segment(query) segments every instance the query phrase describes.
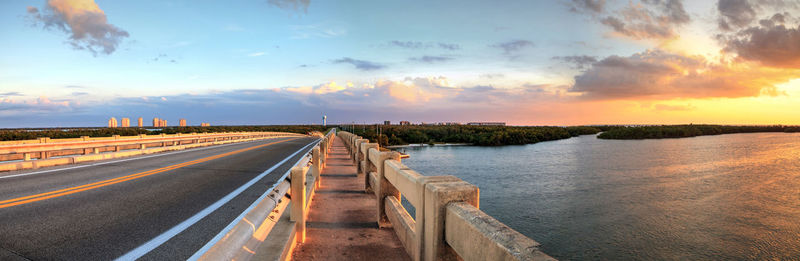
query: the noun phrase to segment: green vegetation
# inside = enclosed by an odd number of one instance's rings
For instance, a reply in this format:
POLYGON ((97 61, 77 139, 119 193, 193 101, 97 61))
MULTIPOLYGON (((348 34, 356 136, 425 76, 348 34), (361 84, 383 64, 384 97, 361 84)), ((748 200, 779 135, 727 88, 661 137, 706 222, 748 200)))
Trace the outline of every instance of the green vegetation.
POLYGON ((364 137, 372 141, 379 141, 382 146, 411 144, 456 143, 466 143, 483 146, 512 145, 530 144, 539 142, 569 138, 575 136, 589 134, 595 134, 603 130, 601 128, 585 126, 567 127, 525 127, 503 126, 474 126, 460 125, 418 126, 378 125, 381 135, 379 140, 376 125, 358 125, 354 127, 341 125, 340 129, 351 130, 357 135, 364 137))
POLYGON ((113 135, 128 136, 132 136, 140 134, 157 135, 163 133, 171 134, 178 133, 201 133, 206 132, 210 133, 219 132, 246 132, 269 131, 299 133, 308 133, 312 131, 318 131, 323 132, 328 128, 317 125, 268 125, 266 126, 221 126, 199 127, 194 126, 186 127, 143 128, 134 127, 126 128, 71 128, 67 129, 59 128, 29 129, 10 129, 0 130, 0 141, 15 140, 23 140, 36 139, 40 137, 49 137, 53 139, 64 138, 78 138, 82 136, 99 137, 109 137, 113 135))
POLYGON ((618 127, 610 129, 598 135, 598 138, 605 139, 652 139, 692 137, 706 135, 713 135, 737 133, 774 132, 800 132, 800 127, 775 125, 771 126, 737 126, 715 125, 665 125, 661 126, 618 127))

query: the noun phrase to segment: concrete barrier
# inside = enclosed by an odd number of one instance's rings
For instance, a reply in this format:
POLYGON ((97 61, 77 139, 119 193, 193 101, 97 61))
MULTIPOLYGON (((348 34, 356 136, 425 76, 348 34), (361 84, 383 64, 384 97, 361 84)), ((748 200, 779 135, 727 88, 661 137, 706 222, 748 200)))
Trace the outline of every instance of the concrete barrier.
POLYGON ((8 143, 0 146, 0 171, 9 171, 77 163, 89 161, 111 159, 198 147, 281 137, 299 137, 305 135, 290 133, 266 132, 245 132, 243 133, 202 134, 193 134, 187 135, 177 134, 170 136, 165 135, 150 137, 143 135, 123 137, 116 135, 112 137, 89 138, 85 136, 80 139, 60 139, 52 140, 48 138, 40 138, 37 144, 24 143, 14 144, 8 143), (104 151, 113 151, 109 153, 100 153, 104 151), (1 162, 4 160, 13 162, 1 162), (61 157, 56 159, 51 157, 61 157))
POLYGON ((371 143, 351 133, 338 132, 355 158, 365 178, 365 190, 377 196, 376 219, 379 227, 393 227, 408 254, 414 260, 555 260, 539 249, 540 244, 507 226, 479 210, 479 188, 454 176, 425 176, 403 165, 399 153, 380 151, 378 144, 371 143), (401 195, 415 208, 415 218, 411 217, 401 203, 401 195))
POLYGON ((262 200, 254 203, 253 209, 242 215, 241 219, 235 220, 235 224, 230 230, 221 232, 218 236, 221 240, 214 242, 204 251, 194 254, 197 260, 289 260, 295 244, 305 242, 306 221, 309 211, 309 206, 315 194, 324 155, 329 151, 336 133, 332 130, 322 137, 320 141, 301 152, 303 156, 281 177, 262 200), (256 253, 260 249, 268 249, 256 253))

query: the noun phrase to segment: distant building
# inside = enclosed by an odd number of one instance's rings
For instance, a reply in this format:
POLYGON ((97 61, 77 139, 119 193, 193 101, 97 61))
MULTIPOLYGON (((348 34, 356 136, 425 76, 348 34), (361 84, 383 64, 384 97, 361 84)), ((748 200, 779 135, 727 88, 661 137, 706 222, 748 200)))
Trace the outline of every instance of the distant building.
POLYGON ((183 127, 187 126, 187 124, 186 119, 181 118, 180 120, 179 118, 179 126, 183 127))
POLYGON ((122 118, 121 125, 121 127, 130 127, 130 119, 128 118, 122 118))
POLYGON ((387 121, 389 120, 383 122, 385 123, 382 124, 387 125, 391 125, 391 121, 387 121))
POLYGON ((138 119, 138 127, 141 127, 139 128, 143 127, 143 119, 144 118, 140 117, 138 119))
POLYGON ((108 127, 110 128, 114 128, 118 127, 118 123, 116 118, 115 117, 111 117, 108 121, 108 127))
POLYGON ((161 122, 159 118, 155 117, 154 119, 153 117, 153 127, 160 127, 160 124, 161 122))
POLYGON ((327 117, 325 114, 322 119, 322 125, 325 126, 326 126, 327 122, 327 117))
POLYGON ((160 119, 159 127, 165 127, 169 126, 167 124, 167 120, 163 119, 160 119))
POLYGON ((504 122, 470 122, 466 124, 468 125, 475 126, 504 126, 507 124, 504 122))
POLYGON ((204 122, 199 126, 204 127, 209 127, 210 125, 210 124, 206 122, 204 122))
POLYGON ((456 125, 461 125, 461 123, 457 122, 447 122, 443 124, 446 125, 451 126, 456 125))
POLYGON ((410 125, 412 124, 408 121, 401 121, 398 123, 402 126, 405 126, 410 125))

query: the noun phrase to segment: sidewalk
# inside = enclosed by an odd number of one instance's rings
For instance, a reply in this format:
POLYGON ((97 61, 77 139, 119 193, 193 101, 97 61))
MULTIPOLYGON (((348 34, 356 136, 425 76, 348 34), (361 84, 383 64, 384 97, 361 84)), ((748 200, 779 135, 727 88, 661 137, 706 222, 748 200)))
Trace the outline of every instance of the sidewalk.
POLYGON ((378 228, 376 220, 376 201, 375 196, 364 192, 363 175, 357 175, 356 170, 341 138, 337 137, 327 159, 327 164, 321 175, 321 186, 317 191, 311 204, 307 223, 306 242, 298 244, 291 257, 295 260, 411 260, 403 247, 392 228, 378 228))

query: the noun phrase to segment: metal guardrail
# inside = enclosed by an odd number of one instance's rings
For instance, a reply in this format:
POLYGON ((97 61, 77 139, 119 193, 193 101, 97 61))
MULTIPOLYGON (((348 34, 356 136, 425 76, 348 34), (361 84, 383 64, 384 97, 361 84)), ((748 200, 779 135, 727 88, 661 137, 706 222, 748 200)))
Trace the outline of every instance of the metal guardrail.
POLYGON ((378 145, 351 133, 339 132, 358 165, 359 173, 365 175, 365 190, 375 194, 377 198, 376 217, 380 227, 392 226, 412 260, 555 260, 539 249, 540 244, 505 225, 483 212, 479 208, 479 188, 454 176, 425 176, 409 168, 401 163, 401 154, 390 151, 380 151, 378 145), (401 203, 401 195, 414 207, 415 217, 411 217, 401 203))
POLYGON ((318 140, 295 152, 303 156, 296 161, 259 199, 254 202, 238 217, 227 227, 195 254, 189 260, 250 260, 255 254, 255 250, 264 242, 286 209, 291 208, 291 219, 294 223, 294 230, 297 236, 292 239, 302 243, 305 239, 305 224, 311 200, 321 181, 320 174, 335 137, 335 130, 332 130, 318 140))

